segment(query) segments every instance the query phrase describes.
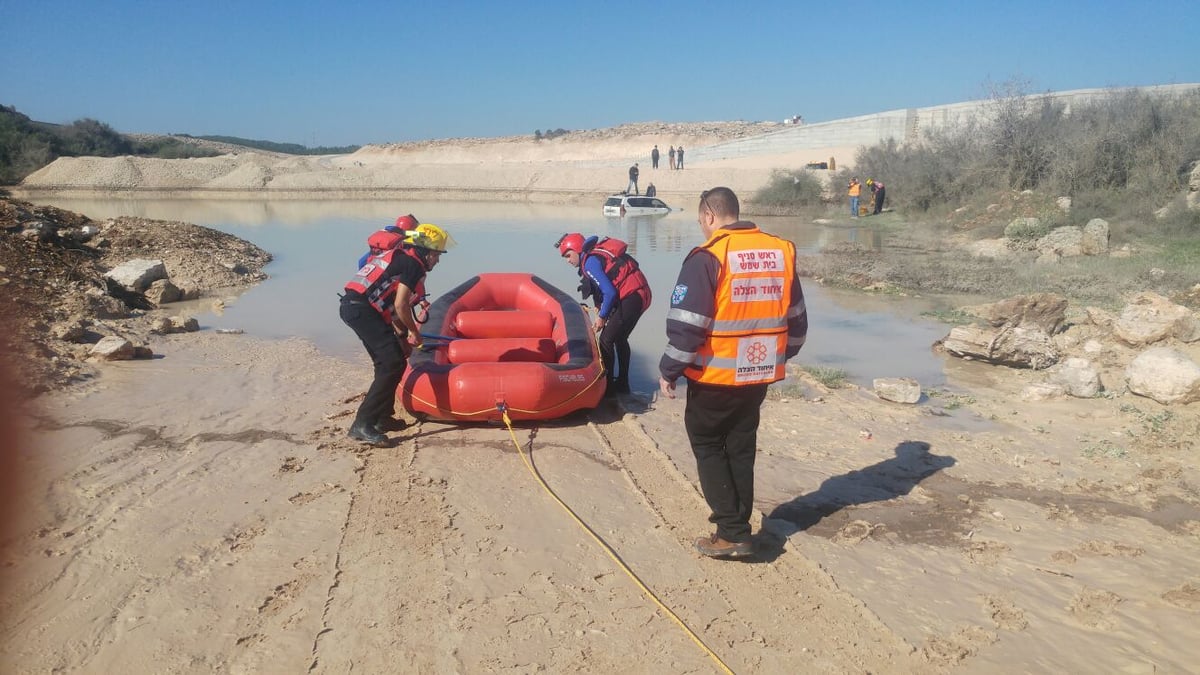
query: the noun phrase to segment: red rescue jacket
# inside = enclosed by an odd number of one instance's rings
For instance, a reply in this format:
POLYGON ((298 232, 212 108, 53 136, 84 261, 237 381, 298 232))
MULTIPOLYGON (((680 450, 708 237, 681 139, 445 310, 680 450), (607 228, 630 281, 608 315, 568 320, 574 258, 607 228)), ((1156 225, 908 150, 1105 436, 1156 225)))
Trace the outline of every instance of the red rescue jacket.
MULTIPOLYGON (((360 293, 385 320, 391 322, 394 318, 394 306, 399 278, 395 276, 383 276, 397 253, 410 256, 420 264, 422 269, 427 270, 425 263, 414 249, 407 247, 402 247, 384 251, 368 258, 367 262, 345 286, 345 290, 360 293)), ((424 274, 413 291, 411 305, 415 306, 426 298, 424 274)))
MULTIPOLYGON (((619 298, 624 298, 636 292, 641 297, 644 310, 650 306, 651 293, 648 281, 640 269, 636 260, 627 253, 627 243, 616 238, 604 237, 582 256, 596 255, 603 263, 606 274, 616 289, 619 298)), ((580 269, 584 268, 581 258, 580 269)))

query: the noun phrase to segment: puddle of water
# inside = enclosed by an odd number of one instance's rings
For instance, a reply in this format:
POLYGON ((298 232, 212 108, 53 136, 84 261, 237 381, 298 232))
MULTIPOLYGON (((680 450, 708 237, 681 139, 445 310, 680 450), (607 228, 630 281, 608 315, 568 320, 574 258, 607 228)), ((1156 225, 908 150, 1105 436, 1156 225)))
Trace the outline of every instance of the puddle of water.
MULTIPOLYGON (((38 201, 101 219, 124 215, 197 223, 242 237, 271 252, 275 259, 265 270, 272 278, 240 295, 218 314, 208 304, 190 308, 204 327, 235 328, 270 338, 299 336, 312 340, 322 351, 351 360, 366 358, 356 337, 337 317, 337 294, 353 273, 368 234, 408 212, 447 228, 459 243, 429 276, 428 287, 435 297, 480 272, 529 271, 572 294, 578 283, 576 272, 559 257, 552 244, 567 230, 625 238, 652 285, 654 300, 633 334, 632 386, 640 392, 657 388, 657 364, 665 343, 664 323, 671 291, 684 255, 703 241, 691 209, 660 217, 604 218, 596 207, 514 203, 448 202, 404 202, 381 200, 304 201, 103 199, 46 199, 38 201)), ((826 289, 810 281, 804 284, 810 319, 809 341, 794 363, 840 368, 848 372, 852 381, 869 386, 874 377, 914 377, 926 388, 944 385, 943 358, 930 352, 930 344, 948 333, 949 327, 919 315, 938 306, 936 300, 867 295, 826 289)), ((790 218, 764 217, 755 220, 766 230, 795 241, 802 252, 814 252, 835 241, 856 241, 878 247, 879 234, 867 229, 822 227, 790 218)))

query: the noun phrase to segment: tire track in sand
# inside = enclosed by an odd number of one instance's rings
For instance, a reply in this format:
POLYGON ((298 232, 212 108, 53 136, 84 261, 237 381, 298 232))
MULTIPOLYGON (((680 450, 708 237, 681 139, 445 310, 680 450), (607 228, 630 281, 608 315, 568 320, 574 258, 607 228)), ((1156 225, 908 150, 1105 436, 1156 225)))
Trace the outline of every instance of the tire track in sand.
POLYGON ((614 421, 589 423, 601 443, 615 459, 636 495, 662 521, 661 531, 674 537, 681 559, 699 562, 701 573, 682 588, 656 589, 665 602, 688 621, 735 671, 747 669, 763 672, 863 671, 872 672, 927 672, 930 664, 855 597, 839 588, 829 573, 794 550, 784 550, 784 541, 767 534, 760 535, 758 563, 706 560, 691 547, 695 537, 705 532, 708 509, 701 494, 633 417, 614 421), (707 624, 693 625, 688 615, 711 617, 707 624))
POLYGON ((367 449, 343 439, 333 442, 359 454, 362 461, 337 556, 335 580, 330 588, 322 628, 314 640, 310 673, 395 672, 401 665, 406 672, 453 672, 458 670, 452 656, 455 637, 443 629, 446 613, 445 563, 441 542, 445 535, 444 486, 415 472, 413 463, 421 444, 419 425, 403 435, 396 447, 367 449))

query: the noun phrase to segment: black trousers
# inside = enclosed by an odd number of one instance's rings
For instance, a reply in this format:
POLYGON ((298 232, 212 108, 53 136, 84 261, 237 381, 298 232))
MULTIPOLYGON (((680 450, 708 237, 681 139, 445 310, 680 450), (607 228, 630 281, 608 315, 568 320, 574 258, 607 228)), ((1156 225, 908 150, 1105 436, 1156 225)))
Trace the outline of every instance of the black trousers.
POLYGON ((602 362, 607 374, 608 386, 620 392, 629 390, 629 369, 631 354, 629 338, 644 311, 642 300, 638 294, 632 293, 619 301, 611 312, 598 338, 602 362))
POLYGON ((885 198, 885 188, 880 188, 875 193, 874 208, 873 215, 878 215, 882 211, 885 198))
POLYGON ((716 525, 716 535, 729 542, 748 542, 752 539, 750 521, 754 498, 754 470, 761 405, 767 393, 767 384, 732 387, 712 386, 689 381, 686 394, 685 425, 697 465, 701 489, 711 512, 709 520, 716 525))
POLYGON ((374 379, 356 415, 355 423, 375 424, 393 415, 397 388, 401 381, 406 365, 406 359, 398 338, 390 324, 372 307, 364 302, 343 300, 340 307, 340 317, 357 335, 368 352, 374 367, 374 379))

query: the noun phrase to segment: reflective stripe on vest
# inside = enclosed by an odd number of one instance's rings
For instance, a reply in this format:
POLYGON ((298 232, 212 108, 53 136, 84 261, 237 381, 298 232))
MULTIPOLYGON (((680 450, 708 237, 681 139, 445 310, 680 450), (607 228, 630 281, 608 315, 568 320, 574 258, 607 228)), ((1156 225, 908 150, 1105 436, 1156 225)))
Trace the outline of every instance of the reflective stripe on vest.
MULTIPOLYGON (((345 286, 345 290, 354 291, 364 296, 371 305, 386 320, 390 322, 393 318, 392 310, 399 280, 395 275, 384 277, 384 273, 390 265, 397 251, 414 259, 425 270, 424 262, 414 249, 405 247, 386 251, 370 257, 367 262, 345 286)), ((424 276, 413 291, 413 303, 419 302, 424 296, 424 276)))
MULTIPOLYGON (((697 353, 695 361, 683 372, 691 381, 728 386, 771 383, 784 379, 787 347, 792 284, 795 273, 795 249, 792 243, 754 228, 747 229, 720 230, 697 250, 706 250, 717 258, 719 265, 715 311, 708 337, 697 353)), ((669 317, 699 326, 708 319, 697 315, 686 317, 681 312, 669 317)))

